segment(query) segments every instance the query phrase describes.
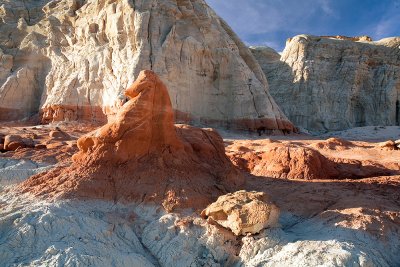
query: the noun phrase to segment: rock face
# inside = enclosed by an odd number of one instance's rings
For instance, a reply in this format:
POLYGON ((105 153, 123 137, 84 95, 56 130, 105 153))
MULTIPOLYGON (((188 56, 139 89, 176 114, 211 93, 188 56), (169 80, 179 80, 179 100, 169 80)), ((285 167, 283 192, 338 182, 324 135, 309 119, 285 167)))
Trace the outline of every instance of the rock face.
POLYGON ((217 201, 208 206, 202 213, 202 217, 208 217, 210 221, 214 221, 224 227, 229 229, 236 235, 244 235, 248 233, 254 234, 258 233, 263 229, 269 227, 275 227, 278 225, 279 213, 279 209, 273 204, 267 200, 267 196, 261 192, 247 192, 243 190, 237 192, 225 195, 219 197, 217 201))
POLYGON ((274 57, 269 53, 262 53, 267 48, 254 48, 253 53, 259 61, 267 77, 270 87, 271 94, 289 118, 296 126, 315 131, 325 131, 340 130, 354 127, 374 125, 400 125, 400 37, 389 38, 374 42, 368 41, 367 37, 362 39, 320 37, 305 35, 300 35, 288 40, 286 47, 281 56, 280 61, 276 60, 277 52, 274 57))
POLYGON ((32 177, 20 186, 20 190, 45 197, 84 198, 104 199, 118 201, 131 201, 150 202, 162 204, 166 210, 170 211, 176 208, 203 208, 222 194, 233 190, 243 182, 243 178, 226 156, 222 139, 216 131, 196 128, 185 125, 173 126, 173 112, 166 87, 152 71, 143 71, 133 85, 125 93, 133 98, 125 104, 116 115, 116 119, 88 135, 81 137, 78 141, 79 152, 73 156, 74 162, 71 167, 54 169, 46 174, 37 175, 32 177))
POLYGON ((294 129, 269 94, 267 81, 259 65, 250 52, 225 22, 217 16, 203 0, 150 0, 123 1, 91 0, 34 1, 26 2, 21 0, 11 1, 3 0, 1 4, 0 17, 0 96, 1 120, 19 119, 39 111, 43 122, 81 120, 103 121, 108 117, 115 115, 123 89, 133 82, 142 69, 150 69, 156 72, 167 85, 178 121, 248 129, 260 128, 290 130, 294 129))

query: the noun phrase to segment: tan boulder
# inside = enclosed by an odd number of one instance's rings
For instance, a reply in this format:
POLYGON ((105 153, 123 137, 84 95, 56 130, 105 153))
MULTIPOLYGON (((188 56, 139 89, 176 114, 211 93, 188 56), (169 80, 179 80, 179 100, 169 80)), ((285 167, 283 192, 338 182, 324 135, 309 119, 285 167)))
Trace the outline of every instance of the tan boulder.
POLYGON ((243 190, 221 196, 217 200, 200 213, 203 217, 208 218, 211 222, 213 221, 222 226, 231 230, 236 235, 255 234, 259 233, 262 229, 269 227, 277 227, 280 213, 278 207, 269 201, 265 193, 252 191, 251 193, 243 190))

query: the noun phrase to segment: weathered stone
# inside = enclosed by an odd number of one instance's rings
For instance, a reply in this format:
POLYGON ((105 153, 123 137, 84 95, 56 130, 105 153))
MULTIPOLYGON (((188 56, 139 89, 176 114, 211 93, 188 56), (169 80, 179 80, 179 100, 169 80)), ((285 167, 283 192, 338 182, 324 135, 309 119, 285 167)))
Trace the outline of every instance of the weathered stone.
POLYGON ((4 145, 4 149, 8 151, 14 151, 18 149, 19 148, 31 147, 33 146, 33 142, 31 139, 25 138, 19 135, 7 135, 6 137, 5 135, 4 145))
POLYGON ((275 205, 271 203, 263 192, 247 192, 243 190, 221 196, 217 200, 202 211, 202 216, 217 223, 222 226, 231 230, 236 235, 244 235, 248 233, 254 234, 258 233, 263 229, 269 227, 274 227, 278 226, 279 210, 275 205))
POLYGON ((250 52, 225 22, 217 16, 203 0, 185 0, 181 1, 167 0, 109 1, 105 0, 71 1, 32 1, 28 4, 21 0, 4 2, 0 19, 5 22, 0 24, 0 46, 4 48, 4 54, 15 55, 12 60, 9 56, 0 71, 5 79, 0 79, 0 120, 26 117, 40 110, 42 122, 80 120, 105 121, 114 117, 121 105, 120 96, 124 89, 136 79, 141 70, 150 69, 157 73, 168 87, 177 122, 205 123, 212 125, 254 130, 258 128, 293 130, 293 126, 281 111, 269 94, 267 81, 259 65, 250 52))
POLYGON ((306 35, 300 35, 289 39, 279 61, 275 60, 278 54, 264 53, 265 48, 253 48, 253 53, 258 59, 269 82, 271 94, 292 122, 297 126, 313 131, 325 131, 340 130, 354 127, 380 125, 400 125, 400 37, 382 39, 373 43, 367 38, 354 38, 328 37, 324 38, 306 35))
POLYGON ((52 130, 49 134, 49 137, 55 139, 65 139, 69 137, 67 133, 57 130, 53 131, 52 130))
MULTIPOLYGON (((201 129, 185 125, 174 125, 172 107, 167 88, 154 72, 147 70, 140 73, 137 80, 125 92, 131 99, 121 107, 114 119, 102 127, 80 138, 77 143, 79 150, 73 157, 73 164, 67 168, 63 167, 57 168, 47 173, 32 177, 20 186, 22 191, 48 197, 79 198, 100 199, 127 202, 148 202, 161 205, 168 211, 184 208, 202 209, 220 195, 227 192, 236 190, 244 181, 243 177, 226 156, 222 138, 216 131, 209 129, 201 129)), ((66 145, 66 143, 54 142, 47 145, 48 149, 66 145)))

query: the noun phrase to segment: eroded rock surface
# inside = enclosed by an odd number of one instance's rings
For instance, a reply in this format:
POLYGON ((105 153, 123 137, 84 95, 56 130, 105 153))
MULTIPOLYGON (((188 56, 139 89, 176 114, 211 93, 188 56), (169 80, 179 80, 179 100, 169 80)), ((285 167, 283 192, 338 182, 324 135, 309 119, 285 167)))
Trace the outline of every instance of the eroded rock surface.
POLYGON ((0 120, 11 120, 20 119, 39 111, 42 122, 84 120, 103 121, 114 116, 121 103, 120 96, 124 89, 135 80, 142 69, 153 69, 167 85, 178 121, 183 122, 201 123, 252 130, 262 127, 270 129, 293 130, 293 126, 281 111, 269 94, 267 81, 260 67, 248 49, 230 28, 203 0, 165 1, 158 0, 116 1, 98 0, 28 1, 13 1, 5 0, 1 2, 0 21, 0 120))
POLYGON ((262 229, 269 227, 274 227, 278 226, 279 214, 279 210, 268 198, 263 192, 247 192, 242 190, 236 192, 221 196, 217 200, 202 211, 202 216, 206 218, 211 222, 215 222, 220 225, 231 230, 236 235, 255 234, 259 233, 262 229))
POLYGON ((243 170, 250 172, 254 175, 287 179, 317 180, 322 179, 354 179, 400 174, 400 165, 396 164, 400 154, 397 153, 390 157, 384 156, 380 153, 381 147, 368 144, 358 144, 343 139, 335 138, 330 138, 326 140, 310 142, 310 144, 297 142, 270 140, 251 141, 247 140, 236 141, 227 148, 227 152, 233 163, 243 170))
POLYGON ((209 129, 200 129, 184 125, 174 126, 173 121, 173 112, 166 87, 153 71, 143 71, 133 85, 125 93, 133 98, 126 103, 116 115, 116 119, 88 135, 81 137, 78 141, 79 152, 73 156, 74 162, 70 168, 56 168, 44 175, 33 176, 19 187, 22 192, 29 192, 37 196, 72 198, 93 198, 117 201, 133 201, 150 202, 162 204, 166 210, 170 211, 176 208, 203 208, 223 193, 229 192, 242 183, 243 179, 241 175, 226 157, 222 139, 217 132, 209 129))
MULTIPOLYGON (((168 213, 161 207, 142 200, 125 203, 106 200, 58 199, 43 200, 28 194, 16 194, 15 185, 0 186, 0 262, 4 265, 83 265, 108 266, 112 265, 143 266, 261 266, 277 265, 294 266, 400 266, 400 239, 399 235, 400 221, 399 197, 400 176, 373 177, 355 180, 292 180, 271 178, 267 176, 257 176, 244 172, 247 181, 239 187, 249 191, 263 192, 272 198, 280 210, 279 227, 266 228, 254 235, 239 237, 216 223, 209 223, 190 210, 168 213)), ((386 135, 388 129, 381 129, 377 132, 371 127, 335 133, 335 138, 325 140, 302 135, 273 136, 269 139, 261 139, 255 132, 252 140, 245 140, 249 135, 229 133, 234 139, 225 139, 228 153, 263 152, 266 145, 311 148, 333 161, 357 160, 364 164, 367 160, 393 170, 400 169, 398 162, 400 150, 384 150, 377 147, 378 142, 396 138, 399 134, 398 126, 391 136, 386 135), (375 141, 345 141, 348 136, 381 138, 375 141)), ((31 173, 39 171, 39 164, 13 159, 0 162, 0 182, 18 182, 31 173)), ((0 154, 7 157, 44 159, 42 154, 57 158, 55 150, 67 158, 65 151, 70 144, 66 143, 50 150, 27 148, 0 154)), ((58 130, 50 125, 30 127, 6 127, 2 124, 0 131, 14 134, 33 133, 37 135, 35 141, 48 142, 49 132, 58 130)), ((187 129, 191 134, 191 146, 199 150, 205 142, 202 138, 207 138, 201 130, 195 131, 187 129)), ((92 129, 76 125, 68 133, 73 138, 92 129)), ((182 182, 204 193, 199 185, 187 180, 184 172, 182 182)), ((156 179, 152 186, 163 183, 163 179, 156 179)), ((216 166, 207 166, 211 174, 216 166)), ((195 194, 189 190, 189 200, 195 194)), ((57 138, 51 145, 61 143, 57 138)), ((65 132, 65 123, 59 129, 65 132)), ((216 154, 210 146, 208 152, 216 154)), ((82 175, 72 171, 70 175, 82 175)), ((55 188, 57 180, 51 180, 55 188)), ((61 186, 67 182, 59 180, 61 186)), ((64 160, 58 164, 67 164, 64 160)), ((171 186, 177 185, 175 180, 171 186)))
POLYGON ((300 35, 288 40, 280 60, 276 60, 278 53, 274 53, 267 48, 253 48, 253 53, 260 63, 267 77, 272 95, 284 112, 295 125, 313 131, 334 131, 357 127, 375 125, 400 125, 400 41, 400 37, 388 38, 373 42, 367 38, 321 37, 305 35, 300 35))

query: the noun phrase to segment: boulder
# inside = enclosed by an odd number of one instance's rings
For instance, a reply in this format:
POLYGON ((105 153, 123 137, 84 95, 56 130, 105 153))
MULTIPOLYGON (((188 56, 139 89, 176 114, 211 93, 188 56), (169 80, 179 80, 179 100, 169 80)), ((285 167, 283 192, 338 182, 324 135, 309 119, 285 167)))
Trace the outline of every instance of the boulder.
POLYGON ((20 185, 20 190, 39 196, 48 197, 99 199, 128 202, 148 202, 160 204, 168 211, 183 208, 202 209, 222 194, 236 190, 244 181, 243 177, 226 156, 222 138, 216 131, 209 129, 201 129, 185 125, 174 125, 173 111, 166 86, 153 71, 142 71, 132 86, 127 89, 126 94, 131 99, 121 107, 114 120, 100 128, 80 138, 77 143, 79 152, 73 156, 73 164, 68 168, 56 168, 47 173, 32 177, 20 185))
POLYGON ((263 229, 269 227, 278 227, 279 213, 280 213, 278 207, 273 204, 263 192, 247 192, 243 190, 221 196, 217 200, 202 211, 201 215, 211 221, 231 230, 236 235, 257 234, 263 229))
POLYGON ((5 135, 4 146, 4 150, 9 151, 14 151, 18 149, 18 148, 33 147, 33 140, 28 138, 25 138, 19 135, 7 135, 6 137, 5 135))
POLYGON ((254 168, 252 173, 258 175, 288 179, 303 179, 307 180, 318 179, 327 179, 338 176, 338 171, 334 168, 334 164, 331 162, 319 152, 313 149, 302 147, 279 145, 272 147, 270 146, 260 157, 260 161, 254 168))
POLYGON ((66 133, 59 130, 52 130, 54 131, 50 131, 49 136, 50 138, 55 139, 65 139, 69 138, 69 135, 66 133))
POLYGON ((172 0, 98 1, 32 1, 27 6, 24 0, 2 2, 0 16, 0 47, 4 48, 0 63, 0 120, 14 120, 23 118, 39 111, 43 123, 60 121, 83 120, 106 122, 114 117, 121 107, 121 93, 137 78, 141 69, 151 69, 159 75, 167 86, 177 121, 183 123, 203 123, 216 126, 255 130, 261 128, 293 131, 293 126, 281 111, 268 92, 268 83, 259 65, 245 45, 232 30, 203 0, 179 1, 172 0), (26 26, 26 20, 35 27, 26 26))

